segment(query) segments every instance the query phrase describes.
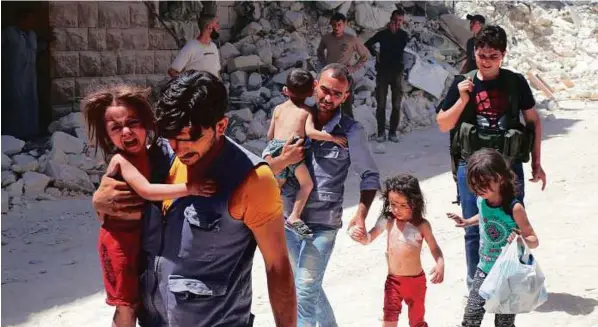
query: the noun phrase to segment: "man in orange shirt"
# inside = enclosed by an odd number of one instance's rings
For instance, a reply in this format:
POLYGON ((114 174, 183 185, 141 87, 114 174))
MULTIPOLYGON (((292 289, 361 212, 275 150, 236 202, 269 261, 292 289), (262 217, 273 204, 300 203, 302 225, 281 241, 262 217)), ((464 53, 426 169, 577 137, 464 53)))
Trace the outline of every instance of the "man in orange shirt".
MULTIPOLYGON (((257 245, 264 258, 272 308, 277 326, 297 326, 297 305, 293 277, 286 247, 280 193, 277 182, 270 168, 259 158, 224 136, 229 119, 224 115, 228 107, 226 89, 218 78, 206 72, 186 71, 170 82, 163 92, 157 106, 157 124, 161 135, 168 139, 169 145, 164 145, 152 161, 153 182, 182 183, 194 180, 215 180, 218 189, 212 197, 191 196, 163 202, 161 206, 153 205, 145 211, 143 248, 146 271, 142 276, 141 284, 143 304, 139 319, 142 326, 206 326, 253 326, 252 304, 251 273, 254 253, 257 245)), ((130 216, 131 212, 140 212, 141 203, 130 191, 125 184, 105 176, 92 202, 100 214, 106 214, 113 217, 130 216)), ((299 144, 288 146, 282 156, 285 165, 298 161, 302 155, 299 144)))

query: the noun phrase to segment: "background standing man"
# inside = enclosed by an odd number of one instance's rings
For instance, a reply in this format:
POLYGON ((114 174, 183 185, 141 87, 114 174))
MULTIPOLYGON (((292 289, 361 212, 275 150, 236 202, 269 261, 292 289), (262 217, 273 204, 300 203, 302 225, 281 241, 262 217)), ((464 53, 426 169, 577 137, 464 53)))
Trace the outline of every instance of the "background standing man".
POLYGON ((461 73, 465 73, 478 68, 476 64, 474 49, 475 38, 478 34, 485 24, 485 18, 481 15, 477 14, 471 15, 469 14, 465 17, 469 20, 470 30, 473 34, 472 38, 468 39, 466 46, 466 60, 462 66, 461 73))
POLYGON ((217 39, 219 35, 218 31, 220 27, 217 18, 213 16, 201 17, 199 22, 200 28, 200 34, 196 39, 188 41, 178 54, 168 70, 168 75, 172 78, 177 76, 181 73, 189 70, 206 71, 211 73, 220 78, 220 73, 221 67, 219 51, 216 45, 212 40, 217 39))
POLYGON ((378 32, 364 44, 377 59, 376 70, 377 70, 376 83, 376 91, 377 109, 376 114, 378 127, 377 142, 385 142, 386 112, 386 102, 389 85, 391 89, 392 107, 389 128, 388 139, 393 142, 400 142, 397 133, 397 129, 400 119, 400 113, 402 93, 402 82, 404 70, 403 53, 409 38, 408 34, 400 28, 404 21, 404 12, 401 8, 392 12, 390 21, 386 29, 378 32), (373 46, 377 43, 381 44, 379 54, 373 46))
MULTIPOLYGON (((339 63, 346 66, 350 74, 354 73, 365 65, 369 57, 368 50, 357 36, 350 35, 345 33, 345 29, 347 20, 345 16, 341 13, 336 13, 331 17, 330 24, 332 28, 332 33, 322 36, 321 41, 317 50, 317 54, 319 61, 327 65, 333 63, 339 63), (354 65, 352 63, 356 54, 360 55, 358 60, 354 65)), ((342 112, 348 116, 353 117, 353 109, 352 111, 353 97, 352 92, 348 92, 348 96, 342 106, 342 112)))

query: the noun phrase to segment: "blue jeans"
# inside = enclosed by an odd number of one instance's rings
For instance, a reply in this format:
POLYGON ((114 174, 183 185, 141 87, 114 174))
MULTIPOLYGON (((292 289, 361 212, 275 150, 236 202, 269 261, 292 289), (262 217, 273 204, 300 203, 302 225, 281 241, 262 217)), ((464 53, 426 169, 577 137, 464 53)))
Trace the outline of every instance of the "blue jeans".
POLYGON ((317 322, 320 327, 337 327, 335 316, 322 287, 322 282, 327 265, 335 244, 336 236, 339 230, 331 229, 322 229, 312 228, 313 232, 313 238, 308 240, 302 240, 293 232, 285 229, 288 250, 295 280, 298 305, 298 318, 297 327, 315 327, 317 322))
MULTIPOLYGON (((467 286, 470 290, 479 260, 479 245, 480 241, 479 226, 465 227, 465 249, 467 269, 467 286)), ((457 179, 458 190, 460 198, 463 217, 467 219, 472 217, 479 213, 476 201, 476 196, 469 188, 467 184, 467 167, 466 163, 462 162, 458 164, 457 179)), ((524 176, 522 163, 516 163, 511 166, 517 177, 517 197, 523 205, 524 191, 524 176)))

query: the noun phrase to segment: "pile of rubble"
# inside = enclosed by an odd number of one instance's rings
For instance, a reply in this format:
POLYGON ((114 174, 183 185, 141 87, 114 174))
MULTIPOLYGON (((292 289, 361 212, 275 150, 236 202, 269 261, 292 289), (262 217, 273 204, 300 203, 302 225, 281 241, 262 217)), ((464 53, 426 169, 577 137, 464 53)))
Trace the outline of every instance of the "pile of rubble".
POLYGON ((82 194, 89 194, 94 191, 106 166, 102 159, 91 149, 86 146, 86 138, 83 131, 83 122, 81 113, 72 113, 51 124, 50 129, 53 133, 51 137, 44 144, 28 143, 11 136, 3 135, 1 140, 2 148, 1 172, 2 196, 2 213, 8 212, 10 206, 25 204, 27 200, 50 200, 65 196, 76 196, 82 194))
POLYGON ((598 62, 598 1, 573 1, 502 2, 477 1, 475 2, 457 2, 454 10, 460 17, 473 12, 484 15, 490 24, 497 24, 505 28, 508 38, 507 56, 504 65, 525 75, 535 89, 535 95, 540 105, 552 110, 555 101, 567 99, 586 100, 598 100, 598 65, 590 64, 598 62))

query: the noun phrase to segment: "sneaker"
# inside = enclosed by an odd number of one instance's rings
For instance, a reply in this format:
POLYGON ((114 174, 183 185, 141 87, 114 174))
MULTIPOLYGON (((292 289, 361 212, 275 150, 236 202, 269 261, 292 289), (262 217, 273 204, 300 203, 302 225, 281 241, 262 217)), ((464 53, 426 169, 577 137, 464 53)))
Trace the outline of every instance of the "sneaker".
POLYGON ((393 134, 391 135, 389 135, 389 140, 395 143, 398 143, 399 141, 399 137, 397 135, 393 134))
POLYGON ((385 141, 385 135, 383 134, 378 134, 377 138, 376 136, 376 141, 379 143, 384 143, 385 141))

